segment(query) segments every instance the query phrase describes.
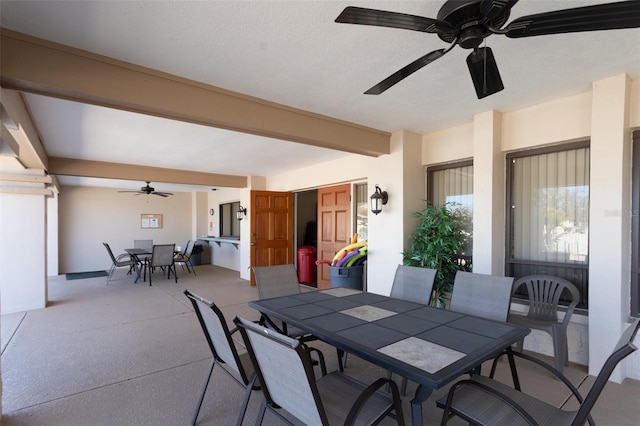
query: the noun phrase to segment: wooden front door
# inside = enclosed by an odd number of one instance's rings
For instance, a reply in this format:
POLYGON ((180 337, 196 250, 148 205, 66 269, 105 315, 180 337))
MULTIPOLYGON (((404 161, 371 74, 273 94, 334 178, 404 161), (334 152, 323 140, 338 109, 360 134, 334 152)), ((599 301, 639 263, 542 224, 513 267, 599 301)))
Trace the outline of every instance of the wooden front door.
MULTIPOLYGON (((293 198, 290 192, 251 191, 251 203, 249 213, 251 217, 250 246, 250 266, 269 266, 294 263, 293 252, 293 198)), ((251 285, 255 285, 255 276, 251 270, 251 285)))
MULTIPOLYGON (((345 184, 336 186, 318 189, 318 216, 317 258, 331 261, 337 252, 344 247, 351 243, 351 184, 345 184)), ((330 288, 330 274, 328 265, 323 264, 318 269, 318 289, 323 289, 330 288)))

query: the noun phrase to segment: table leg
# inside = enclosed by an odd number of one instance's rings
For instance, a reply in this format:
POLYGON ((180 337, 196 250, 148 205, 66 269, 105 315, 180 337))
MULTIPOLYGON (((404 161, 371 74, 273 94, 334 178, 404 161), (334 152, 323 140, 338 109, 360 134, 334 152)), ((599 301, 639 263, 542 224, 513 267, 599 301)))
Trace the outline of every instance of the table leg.
POLYGON ((142 263, 138 257, 136 256, 134 256, 135 266, 137 272, 136 277, 134 281, 134 283, 137 283, 141 277, 141 273, 142 263))
POLYGON ((424 402, 429 398, 433 391, 433 390, 428 388, 423 385, 418 385, 414 397, 411 401, 411 424, 414 426, 422 426, 423 424, 422 407, 424 402))

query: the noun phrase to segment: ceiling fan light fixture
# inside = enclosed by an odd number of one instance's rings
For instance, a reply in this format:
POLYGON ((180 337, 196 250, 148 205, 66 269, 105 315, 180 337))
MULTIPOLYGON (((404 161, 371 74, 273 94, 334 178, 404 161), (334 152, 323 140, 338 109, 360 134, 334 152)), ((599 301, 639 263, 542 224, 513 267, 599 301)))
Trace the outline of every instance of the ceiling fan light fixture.
POLYGON ((476 48, 467 58, 467 63, 471 76, 478 99, 481 99, 503 90, 504 86, 493 54, 489 47, 476 48))

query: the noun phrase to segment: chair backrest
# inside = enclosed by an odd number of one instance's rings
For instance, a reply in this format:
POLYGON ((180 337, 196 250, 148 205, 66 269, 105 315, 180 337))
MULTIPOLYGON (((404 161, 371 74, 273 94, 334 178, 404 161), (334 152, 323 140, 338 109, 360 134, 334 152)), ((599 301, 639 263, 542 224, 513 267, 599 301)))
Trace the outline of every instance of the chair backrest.
POLYGON ((511 292, 514 278, 510 277, 506 277, 458 271, 455 278, 451 297, 450 310, 493 320, 506 322, 508 317, 511 299, 511 292))
POLYGON ((151 260, 152 266, 156 267, 165 266, 171 266, 174 262, 174 256, 175 244, 162 244, 158 245, 153 245, 151 260))
POLYGON ((284 409, 307 425, 324 425, 328 423, 316 385, 310 358, 299 341, 288 337, 244 319, 236 316, 233 320, 240 330, 261 383, 264 385, 263 389, 266 400, 272 405, 276 404, 284 409))
POLYGON ((134 248, 149 249, 150 251, 153 247, 153 241, 152 239, 149 239, 145 240, 134 240, 134 248))
POLYGON ((398 265, 394 278, 390 294, 390 297, 426 304, 430 303, 433 285, 438 270, 404 265, 398 265))
POLYGON ((558 277, 547 275, 528 275, 515 281, 513 288, 514 294, 524 284, 527 290, 529 301, 529 311, 527 316, 538 319, 557 321, 557 310, 559 301, 562 294, 566 289, 571 295, 571 301, 567 308, 565 315, 565 320, 568 321, 572 314, 575 307, 580 299, 580 293, 576 286, 567 280, 558 277))
POLYGON ((184 258, 188 259, 191 255, 195 245, 196 241, 188 241, 187 244, 183 253, 184 258))
POLYGON ((632 343, 636 336, 640 327, 640 317, 632 321, 620 338, 612 353, 605 362, 595 381, 577 412, 575 417, 572 422, 572 425, 584 425, 590 412, 615 368, 622 360, 635 351, 638 348, 632 343))
POLYGON ((191 240, 187 240, 184 246, 181 247, 183 247, 181 252, 179 254, 183 255, 184 256, 186 254, 189 247, 189 246, 192 242, 191 240))
POLYGON ((249 378, 241 362, 232 337, 223 314, 215 304, 185 289, 184 293, 191 302, 204 334, 214 358, 218 361, 224 362, 228 367, 237 372, 242 379, 245 385, 249 382, 249 378))
POLYGON ((297 294, 301 292, 296 270, 293 264, 284 264, 286 265, 264 266, 254 266, 253 270, 260 299, 265 299, 290 295, 297 294))
POLYGON ((118 262, 117 261, 108 243, 104 243, 103 241, 103 244, 107 250, 112 261, 114 265, 118 262))

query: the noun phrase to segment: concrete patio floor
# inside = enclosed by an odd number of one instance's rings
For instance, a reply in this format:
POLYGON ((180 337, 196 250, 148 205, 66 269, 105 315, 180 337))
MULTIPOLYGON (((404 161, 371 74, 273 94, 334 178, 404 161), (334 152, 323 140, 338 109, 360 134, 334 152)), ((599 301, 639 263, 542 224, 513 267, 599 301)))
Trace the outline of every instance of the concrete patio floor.
MULTIPOLYGON (((235 314, 255 321, 259 315, 246 304, 258 298, 257 290, 239 277, 238 272, 210 265, 197 266, 197 277, 178 267, 179 282, 157 275, 151 288, 146 282, 135 284, 124 268, 117 270, 109 286, 104 277, 68 281, 62 276, 49 277, 49 304, 47 308, 1 316, 2 374, 2 424, 6 426, 27 425, 188 425, 210 364, 211 355, 190 303, 182 293, 185 288, 217 303, 229 322, 235 314)), ((608 383, 592 414, 599 425, 635 426, 640 418, 640 381, 626 380, 623 384, 608 383)), ((235 425, 243 390, 222 372, 215 370, 200 414, 198 425, 235 425)), ((572 406, 572 401, 567 402, 569 393, 556 379, 526 364, 518 364, 523 390, 557 406, 572 406)), ((366 382, 387 374, 385 370, 349 355, 347 373, 366 382)), ((584 395, 593 381, 583 366, 571 364, 566 374, 584 395)), ((426 425, 439 424, 442 412, 433 402, 447 391, 445 387, 435 392, 423 407, 426 425)), ((252 394, 244 424, 253 424, 262 396, 259 390, 252 394)), ((324 343, 313 343, 325 353, 329 371, 337 368, 335 350, 324 343)), ((406 420, 410 420, 409 403, 416 385, 411 384, 403 403, 406 420)), ((498 374, 500 379, 510 383, 507 363, 500 363, 498 374)), ((267 413, 264 425, 280 425, 282 421, 267 413)), ((389 418, 382 424, 395 424, 389 418)), ((457 419, 450 424, 464 424, 457 419)))

